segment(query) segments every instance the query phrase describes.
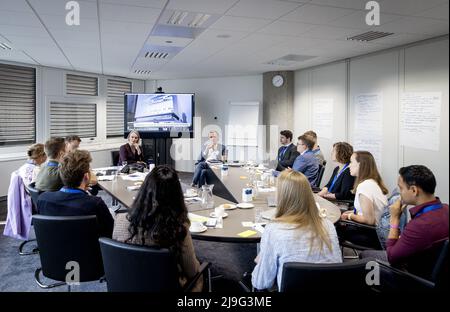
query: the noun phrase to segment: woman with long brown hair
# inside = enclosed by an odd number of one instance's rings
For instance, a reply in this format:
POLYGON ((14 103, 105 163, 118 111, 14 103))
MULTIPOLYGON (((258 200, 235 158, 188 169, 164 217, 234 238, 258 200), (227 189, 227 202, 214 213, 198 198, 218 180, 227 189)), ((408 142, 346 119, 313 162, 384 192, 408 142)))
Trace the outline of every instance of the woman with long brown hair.
POLYGON ((356 178, 353 191, 355 195, 354 210, 350 211, 344 212, 341 217, 342 220, 349 220, 370 225, 377 225, 381 216, 383 209, 387 204, 387 198, 388 190, 383 181, 378 171, 375 160, 371 153, 367 151, 355 151, 350 159, 350 174, 356 178))
MULTIPOLYGON (((180 281, 182 286, 199 271, 200 265, 196 258, 192 240, 189 230, 190 224, 181 186, 177 172, 167 165, 160 165, 152 170, 147 176, 136 197, 130 210, 126 213, 117 214, 114 226, 113 239, 127 243, 139 245, 156 246, 170 249, 174 254, 178 262, 180 281)), ((200 278, 192 291, 202 291, 203 282, 200 278)))
POLYGON ((289 169, 283 171, 278 178, 278 203, 274 221, 270 222, 266 227, 261 239, 260 252, 256 260, 257 264, 252 274, 252 283, 255 288, 260 289, 271 288, 276 280, 280 286, 283 264, 287 262, 332 263, 338 263, 342 262, 337 236, 333 223, 327 219, 320 216, 308 179, 301 173, 289 169))

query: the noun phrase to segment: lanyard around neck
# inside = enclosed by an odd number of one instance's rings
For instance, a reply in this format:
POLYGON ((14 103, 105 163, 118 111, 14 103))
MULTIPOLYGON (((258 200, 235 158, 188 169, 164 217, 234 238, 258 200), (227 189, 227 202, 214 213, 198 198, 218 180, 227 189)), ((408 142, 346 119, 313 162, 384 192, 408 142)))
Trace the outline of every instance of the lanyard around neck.
POLYGON ((415 218, 425 213, 436 210, 442 208, 442 204, 440 202, 439 204, 435 204, 427 206, 414 216, 414 218, 415 218))
POLYGON ((329 190, 327 191, 331 193, 337 180, 342 173, 346 170, 349 165, 348 162, 335 176, 329 189, 327 189, 329 190))

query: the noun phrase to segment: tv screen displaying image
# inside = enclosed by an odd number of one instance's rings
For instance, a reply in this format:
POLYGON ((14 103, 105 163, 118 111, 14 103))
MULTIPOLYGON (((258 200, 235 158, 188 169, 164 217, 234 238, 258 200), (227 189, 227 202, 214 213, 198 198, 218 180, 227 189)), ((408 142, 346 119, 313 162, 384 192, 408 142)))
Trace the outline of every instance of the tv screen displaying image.
POLYGON ((138 130, 142 137, 192 137, 193 127, 194 103, 194 94, 183 94, 179 93, 175 94, 164 93, 146 94, 125 94, 125 136, 132 130, 138 130))

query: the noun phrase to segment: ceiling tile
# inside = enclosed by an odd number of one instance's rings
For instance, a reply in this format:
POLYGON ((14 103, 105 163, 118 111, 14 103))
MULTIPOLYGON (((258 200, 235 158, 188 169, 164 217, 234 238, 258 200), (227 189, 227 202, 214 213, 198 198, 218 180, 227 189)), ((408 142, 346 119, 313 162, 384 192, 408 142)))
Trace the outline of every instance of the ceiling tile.
POLYGON ((272 19, 277 19, 290 12, 301 5, 303 3, 296 3, 279 1, 269 0, 241 0, 231 9, 225 14, 227 15, 245 17, 263 18, 272 19))
POLYGON ((150 24, 156 22, 161 12, 161 9, 129 6, 125 6, 112 4, 100 4, 100 16, 102 20, 107 20, 127 22, 141 23, 145 23, 150 24))
POLYGON ((341 8, 337 8, 326 6, 321 6, 315 5, 307 4, 302 6, 289 14, 283 17, 282 20, 287 21, 291 21, 308 23, 315 24, 325 24, 337 19, 355 12, 355 10, 345 9, 341 8))
POLYGON ((137 6, 146 7, 157 8, 162 9, 164 6, 168 1, 169 0, 99 0, 100 3, 115 4, 131 6, 137 6))
POLYGON ((367 0, 311 0, 310 3, 315 4, 331 6, 342 8, 354 9, 361 10, 365 10, 366 3, 370 1, 367 0))
POLYGON ((36 14, 28 12, 24 12, 4 11, 0 10, 0 32, 4 25, 30 26, 28 27, 41 27, 42 25, 39 20, 35 15, 36 14))
POLYGON ((270 34, 274 35, 293 36, 299 36, 312 29, 317 27, 317 25, 302 23, 282 21, 276 21, 258 31, 258 33, 270 34))
POLYGON ((396 1, 388 0, 380 0, 380 10, 381 12, 397 14, 404 15, 413 15, 424 11, 445 3, 448 3, 448 0, 394 0, 396 1))
MULTIPOLYGON (((364 29, 376 28, 376 26, 367 25, 366 20, 365 22, 367 11, 357 11, 353 13, 337 19, 333 21, 326 23, 329 26, 333 26, 350 28, 359 29, 366 30, 364 29)), ((396 20, 404 17, 404 16, 384 13, 380 15, 380 25, 382 25, 396 20)))
POLYGON ((30 13, 32 11, 31 10, 28 5, 24 0, 3 0, 1 1, 0 2, 0 11, 11 11, 22 12, 26 12, 30 13))
POLYGON ((38 64, 21 51, 17 50, 10 50, 6 51, 1 49, 0 52, 0 60, 15 62, 27 63, 28 64, 38 65, 38 64))
POLYGON ((379 31, 384 31, 396 33, 425 34, 438 36, 439 35, 448 34, 449 30, 449 23, 445 21, 433 19, 429 19, 420 17, 406 17, 401 19, 379 26, 379 31))
POLYGON ((319 26, 305 33, 303 36, 308 37, 323 39, 345 39, 352 36, 361 33, 359 32, 361 31, 350 28, 345 28, 326 26, 319 26))
POLYGON ((449 3, 445 3, 445 4, 440 5, 431 9, 415 14, 414 15, 428 18, 441 19, 447 21, 449 21, 449 3))
POLYGON ((213 29, 234 30, 239 31, 243 31, 254 32, 273 21, 269 19, 253 18, 240 17, 232 16, 223 16, 209 28, 213 29))

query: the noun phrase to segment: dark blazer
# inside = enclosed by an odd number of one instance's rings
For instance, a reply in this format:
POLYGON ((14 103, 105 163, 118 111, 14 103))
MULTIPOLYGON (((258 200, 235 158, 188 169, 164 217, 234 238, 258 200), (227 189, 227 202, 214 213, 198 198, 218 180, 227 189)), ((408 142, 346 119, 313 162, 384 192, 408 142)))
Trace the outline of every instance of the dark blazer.
POLYGON ((144 161, 143 151, 141 146, 141 154, 139 155, 138 156, 137 151, 133 152, 129 144, 127 143, 120 147, 119 156, 119 163, 117 164, 121 165, 123 160, 128 162, 126 163, 129 164, 135 163, 139 161, 144 161))
POLYGON ((60 191, 54 192, 45 192, 40 195, 37 202, 37 209, 39 214, 50 216, 73 216, 96 215, 99 228, 99 236, 111 238, 113 229, 114 221, 112 216, 103 200, 99 197, 91 196, 85 192, 81 193, 67 193, 60 191))
MULTIPOLYGON (((354 185, 355 177, 350 175, 350 169, 347 167, 336 180, 335 184, 331 193, 335 194, 336 200, 354 200, 354 194, 350 193, 354 185)), ((335 176, 336 176, 339 170, 338 165, 334 170, 332 175, 329 181, 325 186, 329 189, 335 176)))
POLYGON ((287 168, 290 167, 292 168, 294 162, 296 158, 300 155, 298 151, 297 152, 297 147, 293 144, 291 144, 283 155, 280 162, 279 157, 284 147, 280 147, 278 151, 277 158, 279 160, 276 169, 278 171, 282 171, 287 168))

